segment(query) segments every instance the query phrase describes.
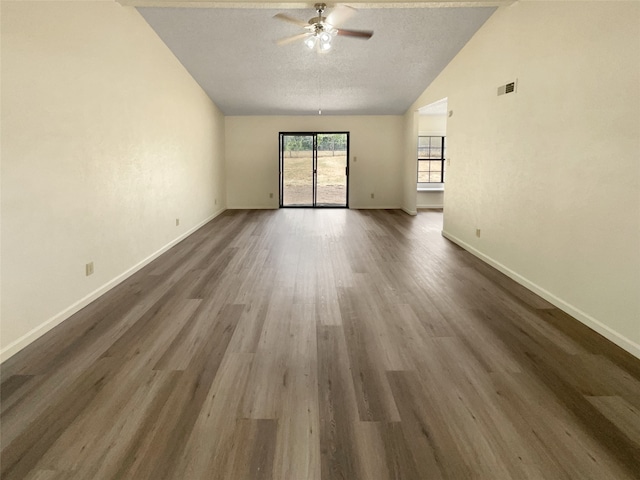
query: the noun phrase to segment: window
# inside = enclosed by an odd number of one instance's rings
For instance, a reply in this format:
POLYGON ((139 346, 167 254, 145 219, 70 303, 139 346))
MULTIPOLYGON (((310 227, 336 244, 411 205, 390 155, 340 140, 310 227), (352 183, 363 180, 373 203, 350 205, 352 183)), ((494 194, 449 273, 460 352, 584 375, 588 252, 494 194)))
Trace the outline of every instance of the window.
POLYGON ((445 136, 418 136, 418 167, 417 180, 418 184, 423 184, 444 183, 445 171, 445 136))

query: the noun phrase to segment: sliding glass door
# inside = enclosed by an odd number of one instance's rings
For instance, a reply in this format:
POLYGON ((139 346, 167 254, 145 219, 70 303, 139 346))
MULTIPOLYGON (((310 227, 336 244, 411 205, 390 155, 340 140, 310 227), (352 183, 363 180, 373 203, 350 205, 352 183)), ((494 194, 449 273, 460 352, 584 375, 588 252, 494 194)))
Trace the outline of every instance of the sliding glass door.
POLYGON ((348 152, 349 134, 344 132, 334 133, 308 133, 280 133, 280 207, 348 207, 348 152))

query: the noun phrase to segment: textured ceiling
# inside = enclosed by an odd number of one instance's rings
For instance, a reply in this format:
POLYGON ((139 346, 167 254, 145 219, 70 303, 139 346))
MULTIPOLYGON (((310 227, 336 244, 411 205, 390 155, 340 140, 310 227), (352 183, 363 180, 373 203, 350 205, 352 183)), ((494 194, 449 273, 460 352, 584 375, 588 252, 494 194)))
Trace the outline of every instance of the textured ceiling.
POLYGON ((279 11, 305 21, 316 15, 313 8, 285 10, 266 9, 188 8, 137 8, 146 20, 225 115, 317 115, 320 107, 323 115, 379 115, 404 113, 494 11, 492 7, 363 9, 339 26, 349 29, 375 30, 374 36, 368 40, 336 36, 331 51, 323 54, 308 50, 301 41, 277 47, 276 40, 303 32, 301 27, 271 18, 279 11))

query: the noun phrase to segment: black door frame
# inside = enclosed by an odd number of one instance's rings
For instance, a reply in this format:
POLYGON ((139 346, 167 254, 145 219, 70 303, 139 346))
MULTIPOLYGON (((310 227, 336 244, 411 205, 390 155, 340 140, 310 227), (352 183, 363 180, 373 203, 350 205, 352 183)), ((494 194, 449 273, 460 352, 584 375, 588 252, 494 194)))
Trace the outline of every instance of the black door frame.
POLYGON ((313 132, 279 132, 279 208, 349 208, 349 178, 350 136, 349 132, 341 131, 317 131, 313 132), (318 152, 317 137, 324 134, 339 134, 346 135, 346 161, 345 172, 346 180, 345 205, 317 205, 317 174, 318 152), (312 164, 312 205, 283 205, 284 195, 284 136, 309 136, 313 137, 312 164))

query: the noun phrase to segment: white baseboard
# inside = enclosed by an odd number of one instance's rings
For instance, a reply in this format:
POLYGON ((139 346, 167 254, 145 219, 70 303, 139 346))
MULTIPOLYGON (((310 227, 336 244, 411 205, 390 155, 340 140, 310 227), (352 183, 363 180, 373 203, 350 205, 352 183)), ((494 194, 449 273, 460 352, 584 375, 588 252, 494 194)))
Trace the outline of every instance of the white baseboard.
POLYGON ((588 314, 560 298, 490 257, 484 254, 465 242, 455 236, 450 234, 443 230, 442 235, 469 252, 508 276, 515 281, 543 298, 552 304, 581 322, 636 357, 640 359, 640 345, 622 335, 588 314))
POLYGON ((403 208, 397 205, 391 206, 378 205, 370 206, 372 205, 362 206, 358 206, 350 205, 349 208, 355 210, 364 210, 368 209, 375 210, 395 210, 403 208))
POLYGON ((138 263, 92 292, 55 315, 5 347, 0 352, 0 363, 4 361, 52 329, 99 297, 125 280, 190 235, 215 218, 227 209, 223 208, 184 233, 138 263))
POLYGON ((409 215, 414 216, 418 215, 417 214, 417 210, 410 210, 404 207, 402 207, 402 211, 403 211, 409 215))
POLYGON ((227 209, 232 210, 270 210, 279 209, 279 206, 266 206, 262 205, 260 206, 231 206, 227 207, 227 209))
POLYGON ((417 208, 420 209, 443 209, 445 205, 441 204, 433 204, 431 205, 418 205, 417 208))

